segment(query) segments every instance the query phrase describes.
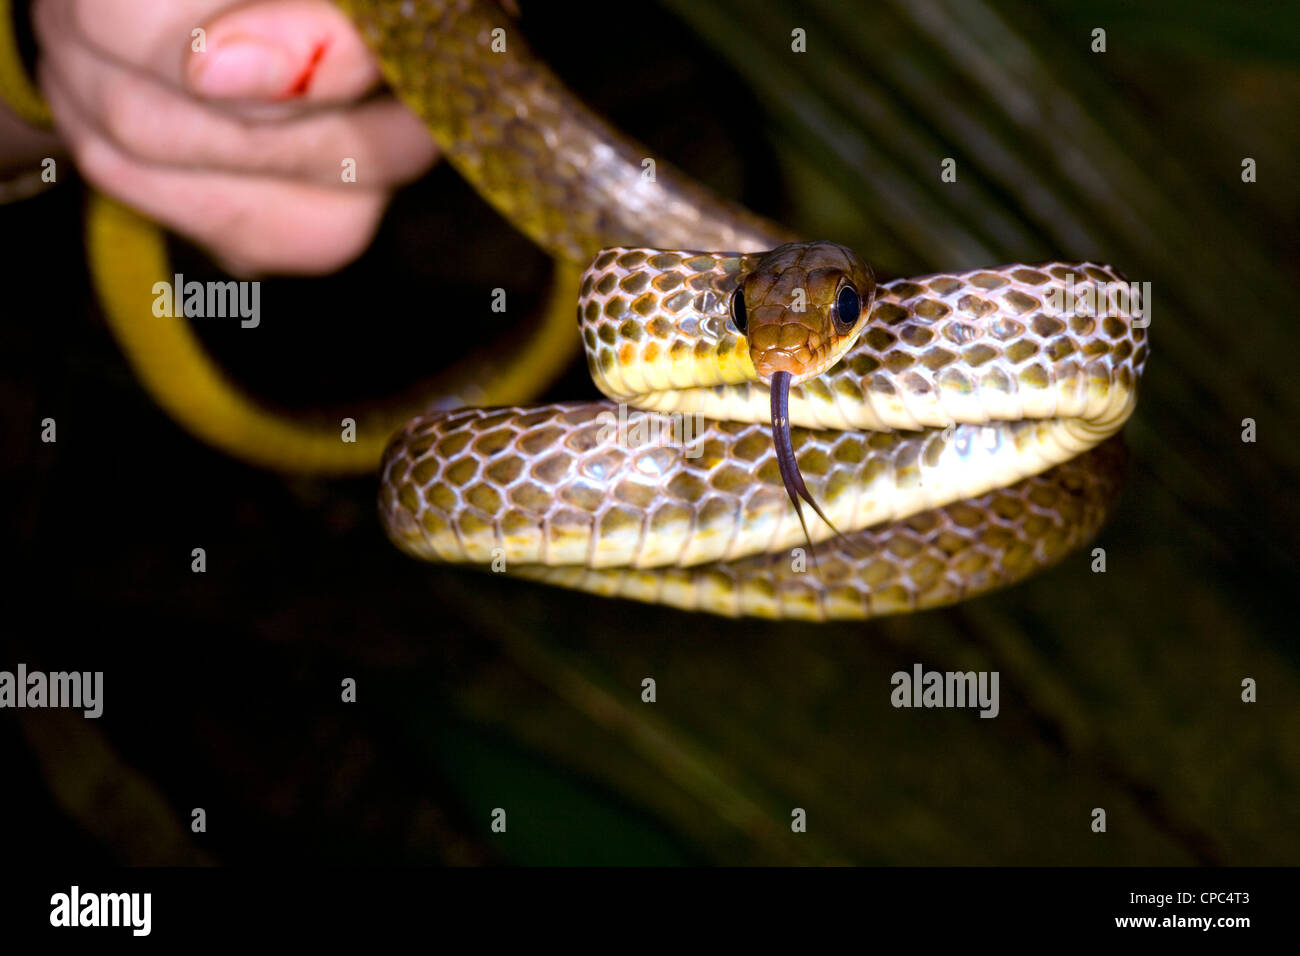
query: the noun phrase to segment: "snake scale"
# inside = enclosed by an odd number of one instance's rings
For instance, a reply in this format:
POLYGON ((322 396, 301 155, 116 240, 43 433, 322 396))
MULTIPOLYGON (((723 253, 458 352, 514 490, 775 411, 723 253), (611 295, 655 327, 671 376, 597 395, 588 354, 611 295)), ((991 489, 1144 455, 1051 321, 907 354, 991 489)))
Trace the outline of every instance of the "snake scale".
MULTIPOLYGON (((753 291, 782 288, 770 257, 798 237, 715 196, 661 161, 645 176, 648 151, 587 110, 530 51, 504 11, 482 0, 337 0, 378 56, 391 87, 423 120, 455 169, 512 223, 557 259, 583 269, 576 314, 593 379, 609 401, 442 411, 413 418, 389 443, 381 464, 379 512, 389 537, 408 554, 433 561, 478 563, 553 584, 717 614, 810 619, 861 618, 940 606, 1004 586, 1056 561, 1097 532, 1115 495, 1123 452, 1111 438, 1131 415, 1149 346, 1130 303, 1108 308, 1106 291, 1124 278, 1107 266, 1090 263, 1018 264, 887 282, 844 299, 831 287, 830 316, 849 301, 862 315, 820 364, 789 359, 820 340, 814 322, 793 314, 763 333, 757 308, 748 328, 745 300, 753 291), (795 486, 826 520, 803 526, 795 486), (791 362, 759 353, 764 334, 791 362)), ((228 436, 193 412, 189 428, 235 447, 263 426, 258 414, 245 412, 228 436)), ((145 347, 133 344, 109 302, 110 320, 147 384, 145 347)), ((293 444, 278 434, 246 457, 272 465, 276 448, 293 444)), ((220 377, 210 373, 210 391, 237 412, 220 377)), ((171 411, 194 403, 159 397, 171 411)), ((318 457, 342 468, 328 448, 318 457)))

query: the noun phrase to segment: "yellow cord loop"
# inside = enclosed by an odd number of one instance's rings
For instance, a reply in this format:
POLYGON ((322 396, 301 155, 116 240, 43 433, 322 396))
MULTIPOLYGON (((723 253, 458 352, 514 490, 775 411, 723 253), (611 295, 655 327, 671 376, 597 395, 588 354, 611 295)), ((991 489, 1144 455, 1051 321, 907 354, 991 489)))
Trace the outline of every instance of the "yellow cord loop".
MULTIPOLYGON (((207 356, 186 318, 153 316, 153 285, 171 277, 162 233, 146 219, 117 202, 94 193, 87 213, 87 242, 92 278, 111 330, 145 389, 177 423, 205 442, 234 457, 273 470, 339 475, 373 472, 390 437, 405 421, 429 405, 433 397, 455 398, 435 385, 433 396, 412 406, 386 410, 367 417, 357 416, 354 441, 344 441, 344 423, 307 422, 266 408, 243 393, 207 356)), ((510 362, 484 385, 472 380, 476 377, 455 369, 449 374, 474 387, 474 397, 479 404, 511 404, 531 399, 566 368, 579 343, 572 304, 578 298, 578 270, 564 266, 558 270, 545 315, 522 352, 523 358, 510 362)))
POLYGON ((40 92, 25 70, 18 47, 14 26, 12 0, 0 0, 0 98, 23 120, 33 125, 47 128, 52 125, 51 113, 40 92))

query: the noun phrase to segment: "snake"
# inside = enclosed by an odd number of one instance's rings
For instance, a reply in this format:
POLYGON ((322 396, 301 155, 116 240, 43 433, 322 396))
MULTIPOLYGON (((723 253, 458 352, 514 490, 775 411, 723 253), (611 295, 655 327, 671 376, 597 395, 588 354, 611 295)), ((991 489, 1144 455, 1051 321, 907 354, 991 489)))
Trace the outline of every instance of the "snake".
POLYGON ((391 442, 381 470, 380 514, 390 538, 406 553, 426 560, 472 563, 571 588, 725 615, 828 620, 917 611, 979 595, 1056 562, 1097 532, 1117 488, 1115 434, 1132 413, 1147 349, 1144 328, 1124 314, 1095 315, 1096 290, 1122 280, 1111 268, 1093 264, 1015 265, 883 283, 865 327, 832 368, 789 389, 790 447, 829 524, 805 528, 792 509, 769 414, 770 398, 727 304, 765 256, 613 247, 597 256, 583 278, 580 312, 590 371, 609 401, 456 411, 413 419, 391 442), (795 554, 805 535, 827 542, 815 569, 795 554), (1051 305, 1068 286, 1080 300, 1062 316, 1051 305), (697 433, 687 435, 684 412, 702 418, 697 433))
MULTIPOLYGON (((393 91, 422 118, 450 164, 502 215, 574 274, 572 283, 556 283, 569 317, 603 400, 425 409, 390 436, 377 424, 356 461, 379 469, 378 515, 391 542, 415 559, 477 566, 548 584, 719 615, 810 620, 862 619, 939 607, 1005 587, 1063 559, 1097 533, 1117 496, 1124 455, 1116 437, 1133 411, 1149 349, 1135 298, 1110 295, 1127 280, 1109 265, 1091 262, 1016 263, 877 283, 870 265, 842 245, 805 239, 711 193, 591 112, 529 49, 507 12, 483 0, 337 0, 374 52, 393 91), (801 500, 822 520, 805 522, 801 500)), ((272 468, 310 467, 285 437, 296 427, 228 400, 243 424, 224 431, 210 423, 216 412, 168 396, 145 346, 118 329, 129 310, 110 288, 126 271, 117 241, 118 258, 96 270, 112 328, 159 402, 226 449, 272 468), (282 430, 258 443, 258 430, 282 430)), ((207 390, 221 397, 235 389, 211 372, 207 390)), ((118 231, 147 232, 118 209, 118 231)), ((312 461, 333 468, 339 455, 329 448, 312 461)), ((166 271, 136 265, 138 283, 166 271)))

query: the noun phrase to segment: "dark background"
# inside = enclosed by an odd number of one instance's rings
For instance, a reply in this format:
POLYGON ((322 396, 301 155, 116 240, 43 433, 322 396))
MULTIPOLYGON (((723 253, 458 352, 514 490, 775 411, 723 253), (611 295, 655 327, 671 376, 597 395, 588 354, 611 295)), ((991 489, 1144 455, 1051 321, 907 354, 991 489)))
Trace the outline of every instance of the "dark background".
MULTIPOLYGON (((94 722, 59 711, 0 712, 9 850, 87 862, 750 863, 1264 864, 1300 861, 1300 669, 1296 623, 1300 387, 1296 374, 1300 18, 1293 4, 990 2, 809 3, 676 0, 614 19, 607 5, 524 3, 523 27, 540 54, 600 112, 715 188, 810 235, 851 243, 885 277, 1051 258, 1108 261, 1153 288, 1152 355, 1128 438, 1132 456, 1127 491, 1102 537, 1108 572, 1091 574, 1086 551, 1022 586, 950 609, 883 621, 816 626, 719 620, 408 561, 385 542, 374 512, 375 480, 326 481, 259 472, 204 447, 174 426, 138 387, 108 334, 88 286, 82 250, 80 183, 2 210, 6 299, 0 333, 5 563, 0 668, 105 670, 105 716, 94 722), (889 675, 918 661, 928 668, 1000 671, 1002 715, 891 709, 889 675), (40 419, 58 420, 58 444, 39 443, 40 419), (342 678, 358 679, 359 703, 339 703, 342 678), (207 548, 208 573, 190 573, 191 548, 207 548), (939 183, 942 158, 957 159, 958 183, 939 183), (508 833, 489 832, 492 808, 508 810, 508 833), (791 28, 807 30, 808 53, 790 53, 791 28), (640 703, 642 678, 657 679, 658 703, 640 703), (1240 702, 1242 678, 1258 681, 1259 703, 1240 702), (189 832, 191 808, 207 810, 208 832, 189 832), (808 833, 790 832, 791 808, 807 810, 808 833), (1090 832, 1091 808, 1107 809, 1108 832, 1090 832), (1107 53, 1090 53, 1092 28, 1107 29, 1107 53), (1245 156, 1258 161, 1258 183, 1240 181, 1245 156), (1258 442, 1242 443, 1242 419, 1257 422, 1258 442)), ((302 408, 391 393, 505 331, 481 307, 485 288, 504 285, 540 302, 550 266, 444 167, 400 196, 370 254, 337 277, 266 282, 259 330, 201 325, 206 343, 252 394, 302 408)), ((594 396, 580 363, 546 398, 594 396)), ((196 251, 173 243, 177 266, 193 279, 211 270, 196 251)))

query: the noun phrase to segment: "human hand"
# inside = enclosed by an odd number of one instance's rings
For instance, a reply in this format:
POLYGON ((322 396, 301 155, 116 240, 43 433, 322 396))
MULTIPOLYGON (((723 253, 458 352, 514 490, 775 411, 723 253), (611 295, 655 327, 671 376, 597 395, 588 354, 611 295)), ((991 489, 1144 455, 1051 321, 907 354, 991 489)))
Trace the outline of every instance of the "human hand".
POLYGON ((39 80, 54 115, 56 127, 88 182, 202 246, 236 275, 269 272, 324 273, 341 267, 365 250, 395 187, 419 176, 436 159, 436 148, 418 119, 392 98, 363 98, 380 80, 377 67, 351 22, 326 0, 271 0, 233 8, 230 0, 35 0, 32 20, 41 50, 39 80), (356 182, 343 182, 343 160, 355 160, 356 182), (197 27, 204 31, 202 52, 192 34, 197 27))

